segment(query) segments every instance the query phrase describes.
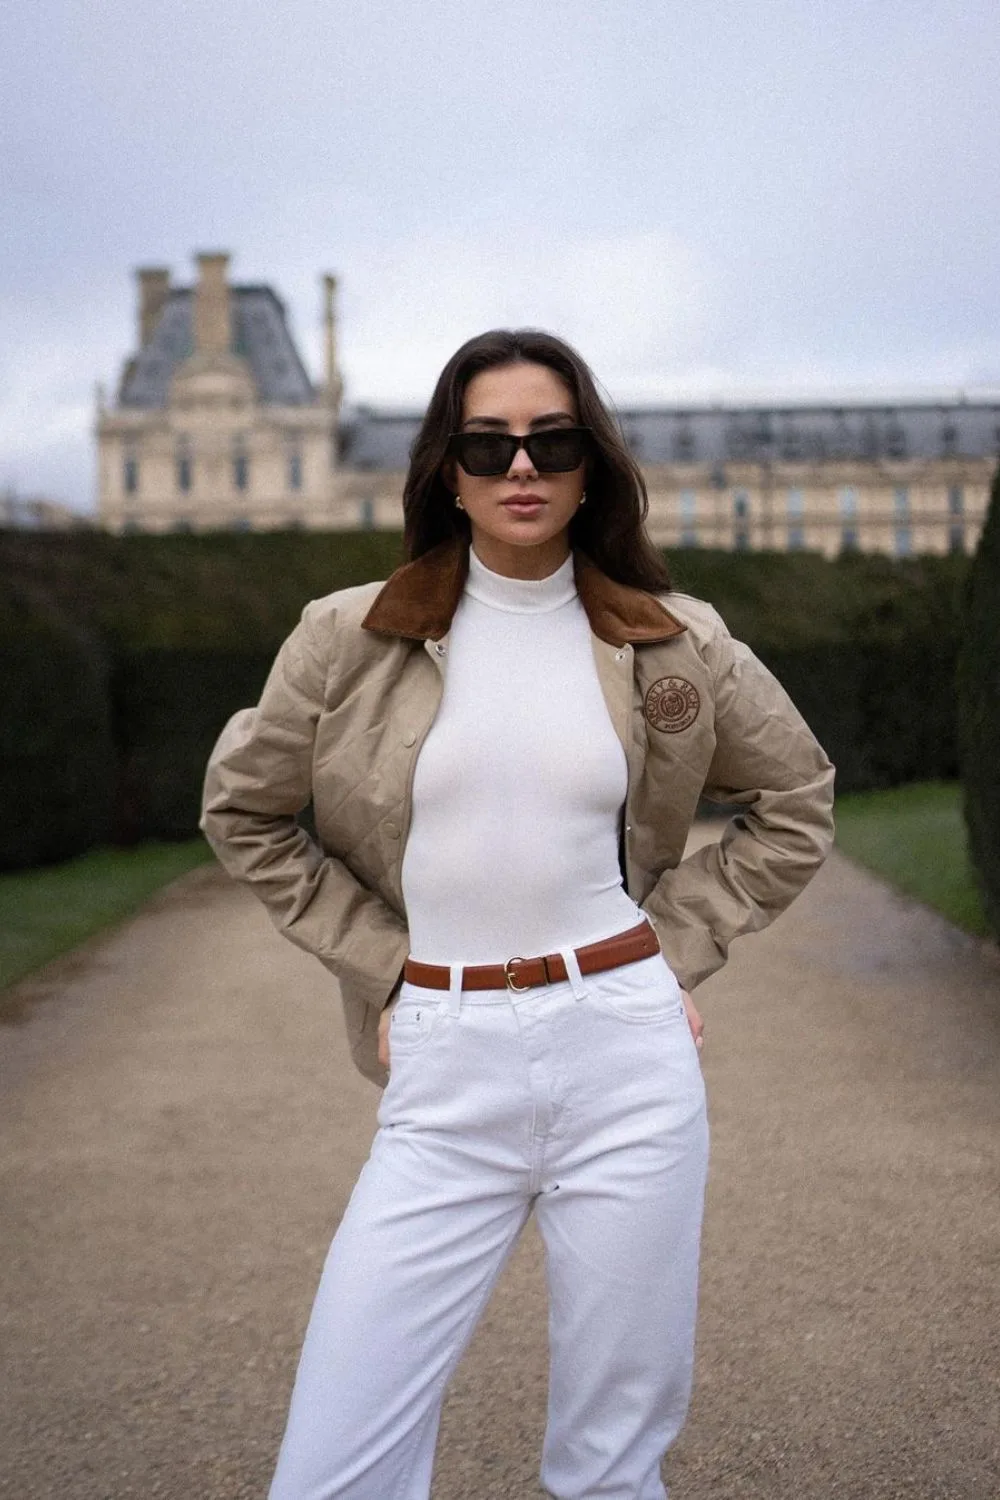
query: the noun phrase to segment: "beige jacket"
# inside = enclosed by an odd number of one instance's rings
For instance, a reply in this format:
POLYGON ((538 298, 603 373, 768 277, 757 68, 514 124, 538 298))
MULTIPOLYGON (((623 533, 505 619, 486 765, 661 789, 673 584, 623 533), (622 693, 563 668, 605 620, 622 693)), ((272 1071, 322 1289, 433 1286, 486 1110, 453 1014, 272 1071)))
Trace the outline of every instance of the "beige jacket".
MULTIPOLYGON (((278 654, 257 707, 240 711, 226 725, 208 763, 201 826, 227 871, 252 887, 283 934, 318 958, 340 981, 352 1056, 372 1081, 386 1082, 377 1060, 377 1019, 399 979, 409 945, 400 878, 416 760, 441 698, 450 624, 465 584, 468 549, 448 542, 394 573, 387 583, 352 587, 311 603, 278 654), (296 822, 311 799, 319 843, 296 822)), ((733 938, 763 928, 790 903, 820 866, 832 842, 833 767, 778 682, 705 603, 676 592, 659 598, 612 582, 582 555, 575 556, 576 582, 591 626, 596 667, 611 718, 628 759, 628 786, 622 846, 626 888, 653 922, 667 960, 688 990, 723 965, 733 938), (681 858, 700 796, 741 807, 718 843, 681 858)))

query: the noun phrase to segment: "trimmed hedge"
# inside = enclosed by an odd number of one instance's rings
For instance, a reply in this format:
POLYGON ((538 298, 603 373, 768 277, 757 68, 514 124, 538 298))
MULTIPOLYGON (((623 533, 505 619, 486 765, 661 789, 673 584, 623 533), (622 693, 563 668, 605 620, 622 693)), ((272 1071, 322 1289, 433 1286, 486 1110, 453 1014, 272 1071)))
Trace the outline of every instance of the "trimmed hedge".
MULTIPOLYGON (((98 532, 50 534, 0 532, 0 579, 18 580, 18 598, 35 600, 34 613, 0 630, 10 701, 19 704, 0 747, 11 800, 26 808, 23 823, 14 818, 0 850, 0 868, 58 858, 99 841, 189 837, 195 830, 205 759, 224 720, 237 708, 255 702, 275 652, 310 598, 388 574, 401 558, 401 537, 385 532, 109 536, 98 532)), ((925 558, 900 563, 882 557, 850 556, 832 563, 812 554, 742 554, 684 551, 671 558, 678 588, 713 601, 729 624, 776 672, 837 764, 839 791, 955 776, 957 768, 954 675, 966 558, 925 558)), ((15 597, 11 582, 0 599, 15 597)))
POLYGON ((258 701, 274 652, 199 651, 181 647, 144 649, 120 658, 111 679, 119 750, 118 819, 116 841, 129 843, 141 839, 185 839, 197 832, 203 777, 208 756, 224 722, 233 712, 258 701))
POLYGON ((111 824, 117 760, 111 729, 108 662, 98 642, 44 601, 39 602, 9 580, 0 585, 0 867, 9 870, 70 857, 107 838, 111 824))
POLYGON ((955 672, 960 636, 961 599, 969 561, 962 557, 930 557, 901 561, 878 556, 849 555, 831 562, 816 555, 703 553, 683 552, 672 559, 679 587, 715 603, 735 635, 747 641, 780 679, 836 765, 838 792, 864 790, 920 779, 953 779, 958 773, 955 672))
POLYGON ((1000 468, 993 481, 990 504, 977 552, 971 567, 964 604, 963 642, 959 660, 959 717, 964 806, 971 857, 981 883, 986 914, 994 933, 1000 938, 1000 468))

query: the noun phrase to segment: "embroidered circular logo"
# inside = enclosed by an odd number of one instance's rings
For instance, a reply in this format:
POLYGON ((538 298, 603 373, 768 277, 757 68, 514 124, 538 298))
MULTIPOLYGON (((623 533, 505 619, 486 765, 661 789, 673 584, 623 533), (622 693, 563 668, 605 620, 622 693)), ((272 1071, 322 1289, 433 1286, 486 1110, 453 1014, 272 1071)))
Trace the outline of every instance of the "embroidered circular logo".
POLYGON ((644 701, 644 712, 649 723, 655 728, 666 733, 678 733, 690 727, 698 716, 700 705, 700 696, 693 684, 683 678, 670 676, 659 679, 649 688, 644 701))

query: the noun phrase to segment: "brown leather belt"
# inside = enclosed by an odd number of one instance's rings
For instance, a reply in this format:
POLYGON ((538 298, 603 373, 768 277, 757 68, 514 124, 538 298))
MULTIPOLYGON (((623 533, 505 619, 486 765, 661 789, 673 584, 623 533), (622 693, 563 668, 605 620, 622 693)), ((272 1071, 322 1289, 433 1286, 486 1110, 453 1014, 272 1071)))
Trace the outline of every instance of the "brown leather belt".
MULTIPOLYGON (((519 993, 534 987, 565 981, 569 977, 564 961, 559 954, 531 958, 513 957, 504 964, 466 966, 463 970, 462 990, 508 989, 519 993)), ((574 950, 582 974, 596 973, 653 956, 660 951, 659 941, 650 923, 644 920, 633 928, 611 937, 574 950)), ((425 964, 407 957, 404 968, 404 979, 418 987, 449 990, 450 986, 449 967, 425 964)))

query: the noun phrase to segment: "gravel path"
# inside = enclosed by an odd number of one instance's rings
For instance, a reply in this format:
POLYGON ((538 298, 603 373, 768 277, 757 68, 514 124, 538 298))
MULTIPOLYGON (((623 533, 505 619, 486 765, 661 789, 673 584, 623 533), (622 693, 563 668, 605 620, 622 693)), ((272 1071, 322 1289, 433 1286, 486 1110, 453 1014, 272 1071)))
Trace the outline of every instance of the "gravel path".
MULTIPOLYGON (((183 878, 126 925, 0 997, 0 1220, 2 1228, 0 1495, 18 1500, 252 1500, 265 1496, 305 1319, 326 1247, 371 1138, 377 1095, 346 1062, 334 987, 317 964, 278 938, 253 899, 209 866, 183 878)), ((1000 1494, 997 1307, 1000 1231, 997 1159, 1000 1070, 1000 964, 995 955, 835 856, 790 913, 771 931, 737 945, 729 968, 702 988, 713 1146, 695 1401, 688 1427, 668 1463, 673 1500, 881 1500, 995 1500, 1000 1494)), ((448 1397, 434 1500, 533 1500, 545 1384, 545 1317, 538 1241, 529 1229, 498 1290, 448 1397)))

